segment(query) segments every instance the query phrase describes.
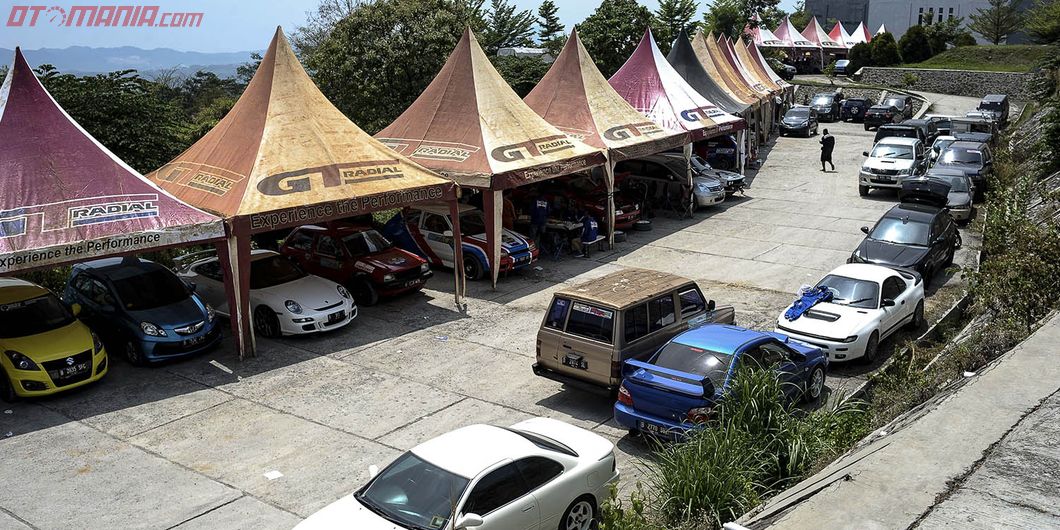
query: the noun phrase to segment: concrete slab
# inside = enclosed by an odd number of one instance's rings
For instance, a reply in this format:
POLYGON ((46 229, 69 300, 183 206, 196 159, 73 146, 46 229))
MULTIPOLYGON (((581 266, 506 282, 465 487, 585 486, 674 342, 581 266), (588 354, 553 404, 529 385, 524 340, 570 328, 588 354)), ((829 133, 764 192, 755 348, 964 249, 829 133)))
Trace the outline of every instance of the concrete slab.
POLYGON ((177 526, 172 530, 211 530, 215 529, 236 530, 289 530, 302 520, 298 516, 282 510, 249 496, 245 496, 212 510, 177 526))
POLYGON ((444 409, 416 420, 379 438, 379 442, 394 447, 407 450, 436 436, 468 425, 477 423, 501 426, 508 426, 533 417, 533 415, 512 408, 498 405, 473 398, 466 398, 444 409))
POLYGON ((989 494, 970 489, 960 491, 934 510, 931 515, 920 523, 917 528, 923 530, 992 530, 1002 528, 1037 529, 1060 528, 1060 516, 1005 501, 989 494))
POLYGON ((0 511, 0 530, 32 530, 32 528, 12 516, 0 511))

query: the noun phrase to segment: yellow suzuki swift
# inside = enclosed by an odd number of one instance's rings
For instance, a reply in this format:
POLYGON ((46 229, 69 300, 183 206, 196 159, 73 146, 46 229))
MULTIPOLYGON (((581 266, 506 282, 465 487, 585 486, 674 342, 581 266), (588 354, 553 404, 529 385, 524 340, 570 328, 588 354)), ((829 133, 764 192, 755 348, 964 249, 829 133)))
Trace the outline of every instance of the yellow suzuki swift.
POLYGON ((88 384, 103 377, 108 369, 107 355, 98 337, 75 317, 80 308, 75 305, 72 312, 49 290, 29 282, 13 278, 0 278, 0 373, 0 398, 9 401, 17 398, 49 395, 88 384))

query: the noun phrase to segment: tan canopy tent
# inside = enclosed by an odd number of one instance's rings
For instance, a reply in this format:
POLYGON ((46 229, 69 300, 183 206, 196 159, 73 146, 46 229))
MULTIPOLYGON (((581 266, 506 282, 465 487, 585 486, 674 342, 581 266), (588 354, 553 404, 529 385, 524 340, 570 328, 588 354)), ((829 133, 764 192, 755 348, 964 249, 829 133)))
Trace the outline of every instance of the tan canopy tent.
MULTIPOLYGON (((596 66, 581 42, 575 30, 547 73, 525 99, 526 104, 547 121, 571 137, 594 147, 606 150, 608 161, 606 166, 609 218, 608 226, 615 226, 614 181, 614 167, 617 162, 680 147, 689 142, 688 133, 665 129, 648 119, 634 108, 614 90, 596 66)), ((610 244, 614 244, 614 230, 610 230, 610 244)))
MULTIPOLYGON (((225 218, 228 238, 217 250, 225 267, 233 330, 241 357, 254 352, 254 333, 250 323, 249 286, 250 234, 310 224, 397 208, 423 200, 448 200, 455 212, 456 184, 394 153, 355 125, 327 100, 303 69, 279 27, 250 84, 230 112, 211 131, 180 155, 148 176, 167 191, 191 204, 225 218)), ((459 303, 461 275, 457 274, 456 298, 459 303)))
POLYGON ((485 211, 488 267, 494 287, 498 278, 501 255, 502 193, 507 189, 581 171, 605 163, 605 155, 601 150, 572 139, 542 118, 523 102, 491 64, 472 32, 468 28, 436 77, 411 106, 376 137, 396 151, 454 180, 461 185, 482 190, 485 211))
MULTIPOLYGON (((751 106, 755 118, 749 122, 754 133, 745 135, 746 142, 741 142, 740 150, 745 154, 756 152, 758 144, 765 141, 770 125, 769 97, 749 86, 722 51, 712 33, 708 35, 699 30, 692 40, 693 51, 707 72, 721 87, 729 92, 734 98, 751 106)), ((742 161, 746 156, 741 156, 742 161)))

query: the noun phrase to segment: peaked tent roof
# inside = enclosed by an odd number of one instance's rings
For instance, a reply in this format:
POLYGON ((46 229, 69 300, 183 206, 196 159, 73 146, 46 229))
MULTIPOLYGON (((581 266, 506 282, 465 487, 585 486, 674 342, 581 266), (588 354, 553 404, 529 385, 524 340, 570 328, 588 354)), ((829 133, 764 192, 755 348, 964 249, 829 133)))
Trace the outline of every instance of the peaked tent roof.
POLYGON ((762 95, 746 84, 724 57, 717 46, 707 44, 713 39, 706 37, 702 31, 698 31, 692 40, 692 47, 700 63, 711 77, 736 100, 748 104, 755 104, 761 101, 762 95))
POLYGON ((752 20, 757 23, 753 28, 750 24, 745 26, 744 33, 750 37, 757 45, 767 47, 786 47, 786 44, 764 25, 762 25, 760 17, 757 14, 752 16, 752 20))
POLYGON ((730 62, 752 88, 762 94, 769 94, 778 89, 766 80, 761 78, 747 67, 743 63, 744 58, 740 57, 731 40, 723 36, 718 39, 718 45, 722 50, 730 62))
POLYGON ((728 45, 732 47, 734 53, 736 58, 744 69, 748 72, 757 80, 769 91, 774 93, 782 91, 783 87, 775 82, 757 62, 753 57, 751 52, 739 41, 736 42, 728 41, 728 45))
POLYGON ((764 100, 769 95, 770 90, 744 70, 730 48, 725 37, 715 38, 711 31, 704 39, 707 47, 717 62, 729 72, 729 76, 737 82, 745 87, 753 97, 759 100, 764 100))
POLYGON ((879 28, 873 35, 874 36, 881 35, 879 34, 887 33, 888 31, 885 26, 882 22, 879 28))
POLYGON ((663 129, 634 108, 615 91, 596 67, 574 30, 546 75, 524 99, 525 103, 547 121, 568 135, 591 146, 609 150, 613 162, 668 150, 688 143, 687 133, 663 129))
POLYGON ((721 133, 743 129, 747 125, 743 119, 726 113, 691 87, 663 57, 648 28, 632 55, 609 80, 612 87, 640 112, 668 129, 689 131, 693 142, 714 136, 721 133))
POLYGON ((864 22, 860 22, 854 32, 850 34, 848 42, 852 45, 860 43, 867 43, 871 42, 872 38, 864 22))
POLYGON ((776 86, 783 88, 791 87, 790 83, 783 80, 768 64, 758 47, 754 42, 748 42, 747 48, 752 58, 759 67, 763 70, 776 86))
POLYGON ((250 230, 274 229, 326 218, 348 216, 426 199, 439 199, 453 190, 453 183, 397 155, 355 125, 328 101, 303 69, 280 28, 276 32, 255 75, 233 108, 212 130, 175 159, 148 176, 183 200, 225 217, 250 216, 250 230))
POLYGON ((118 158, 84 130, 62 109, 41 84, 24 58, 20 49, 16 48, 14 62, 0 88, 0 254, 0 274, 102 256, 223 238, 224 229, 220 219, 185 204, 160 189, 118 158))
POLYGON ((847 48, 853 47, 850 36, 847 32, 841 22, 837 22, 829 34, 829 38, 847 48))
POLYGON ((807 25, 802 32, 803 37, 826 50, 836 50, 841 51, 846 49, 846 47, 833 39, 824 31, 815 15, 807 25))
POLYGON ((482 188, 503 189, 574 172, 604 163, 605 157, 601 151, 572 139, 543 119, 522 101, 491 64, 472 33, 468 28, 442 68, 426 89, 406 111, 376 136, 393 149, 465 185, 482 188))
POLYGON ((747 111, 749 104, 740 101, 729 95, 707 71, 696 55, 691 43, 683 28, 675 41, 674 45, 667 57, 668 61, 684 80, 702 95, 718 105, 723 110, 731 114, 740 115, 747 111))
POLYGON ((775 36, 785 43, 787 47, 792 47, 811 48, 818 49, 820 46, 806 39, 795 27, 786 15, 774 32, 775 36))

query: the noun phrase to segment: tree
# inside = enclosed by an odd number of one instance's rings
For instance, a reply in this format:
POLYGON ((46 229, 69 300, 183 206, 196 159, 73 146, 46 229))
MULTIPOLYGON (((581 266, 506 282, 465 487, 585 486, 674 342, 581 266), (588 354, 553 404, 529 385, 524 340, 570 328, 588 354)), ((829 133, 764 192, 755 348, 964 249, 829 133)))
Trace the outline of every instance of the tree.
POLYGON ((414 101, 432 80, 456 45, 466 21, 465 13, 451 0, 381 0, 357 6, 348 17, 337 23, 324 40, 302 57, 322 92, 343 112, 367 132, 375 133, 390 123, 414 101), (365 38, 365 35, 387 36, 385 38, 365 38))
POLYGON ((1060 41, 1060 0, 1036 0, 1034 6, 1026 13, 1025 22, 1025 29, 1035 42, 1042 44, 1050 44, 1060 41))
POLYGON ((315 12, 308 12, 306 24, 298 27, 291 35, 290 39, 293 46, 303 56, 310 53, 328 37, 337 23, 350 15, 362 2, 361 0, 321 0, 315 12))
POLYGON ((933 56, 931 45, 923 26, 919 25, 914 25, 909 28, 899 41, 898 44, 901 56, 906 63, 918 63, 926 60, 933 56))
POLYGON ((976 40, 972 34, 966 31, 965 31, 958 34, 953 43, 954 47, 974 46, 978 44, 976 40))
POLYGON ((978 9, 976 13, 970 15, 971 22, 967 25, 973 31, 981 35, 987 40, 996 45, 1004 41, 1009 34, 1020 28, 1022 22, 1019 7, 1019 0, 989 0, 989 7, 978 9))
POLYGON ((847 72, 856 72, 865 66, 873 66, 872 56, 873 46, 869 43, 861 42, 853 46, 848 53, 848 59, 850 62, 847 67, 847 72))
POLYGON ((505 80, 520 97, 525 97, 537 84, 549 69, 550 65, 537 57, 503 56, 490 56, 491 62, 505 80))
POLYGON ((598 8, 578 26, 578 34, 590 55, 594 58, 599 68, 605 76, 609 77, 619 69, 634 51, 646 28, 650 26, 652 19, 651 12, 635 0, 603 0, 598 8))
POLYGON ((958 17, 932 23, 926 25, 922 24, 923 28, 931 47, 932 55, 936 55, 946 50, 949 45, 956 45, 957 38, 962 34, 967 34, 967 31, 963 29, 964 23, 964 17, 958 17))
MULTIPOLYGON (((741 10, 741 17, 745 26, 757 27, 761 25, 771 28, 775 28, 783 18, 785 14, 779 7, 780 0, 737 0, 741 10), (753 20, 756 15, 760 19, 757 21, 753 20)), ((741 25, 741 32, 743 28, 741 25)))
POLYGON ((236 74, 236 79, 244 86, 248 84, 253 77, 261 63, 262 57, 260 53, 254 52, 251 55, 251 61, 246 63, 241 64, 237 67, 236 74))
POLYGON ((691 35, 700 24, 695 19, 699 6, 697 0, 660 0, 658 9, 655 14, 652 26, 656 39, 663 53, 668 53, 674 41, 683 29, 691 35))
POLYGON ((799 0, 795 5, 794 11, 789 15, 789 19, 796 28, 801 30, 807 26, 813 17, 813 14, 805 7, 805 0, 799 0))
POLYGON ((491 7, 487 13, 486 27, 479 36, 479 41, 488 55, 495 55, 500 48, 516 46, 530 46, 534 44, 533 38, 536 19, 533 13, 529 10, 517 11, 516 6, 510 4, 508 0, 491 0, 491 7))
POLYGON ((874 66, 879 66, 883 67, 896 65, 902 63, 902 58, 896 42, 892 34, 887 31, 873 38, 872 43, 872 61, 874 66))
POLYGON ((558 55, 566 41, 564 30, 564 26, 560 21, 558 15, 558 8, 552 0, 544 0, 538 10, 538 41, 554 58, 558 55))
POLYGON ((744 17, 742 5, 740 0, 715 0, 708 11, 704 13, 703 22, 704 31, 712 32, 716 35, 724 35, 731 38, 735 38, 741 35, 747 22, 744 17))

